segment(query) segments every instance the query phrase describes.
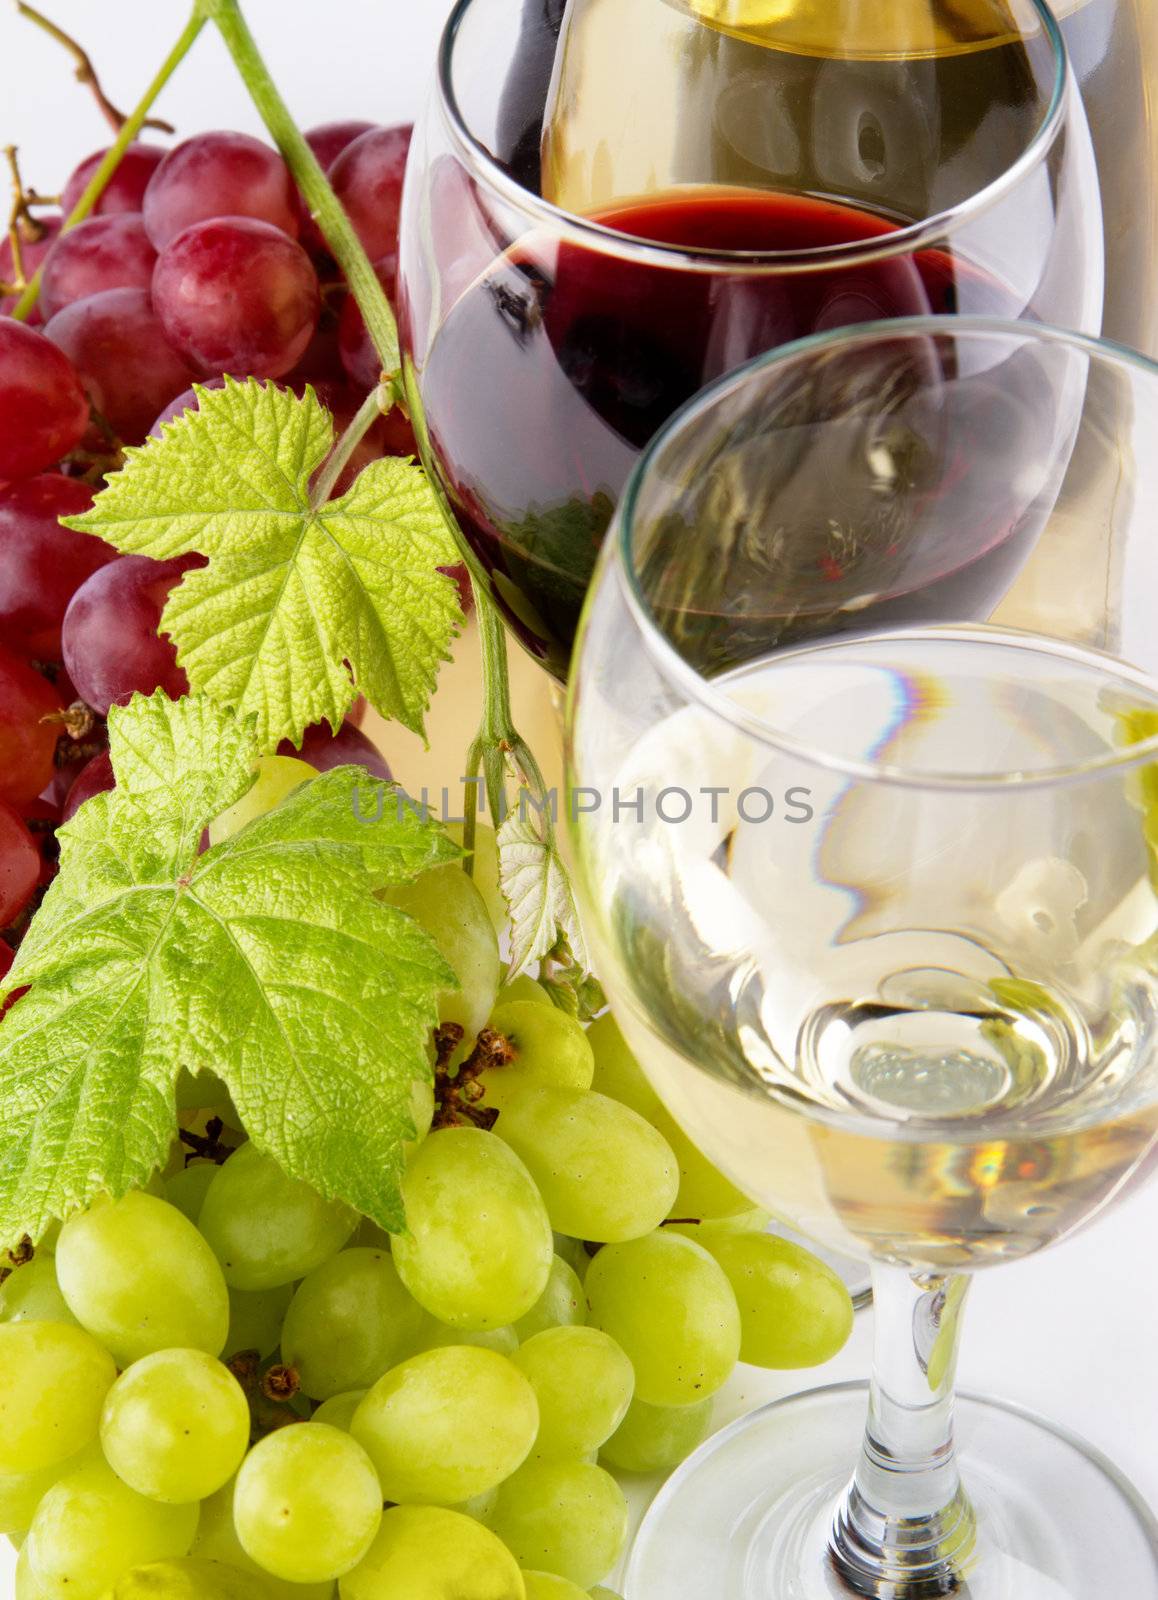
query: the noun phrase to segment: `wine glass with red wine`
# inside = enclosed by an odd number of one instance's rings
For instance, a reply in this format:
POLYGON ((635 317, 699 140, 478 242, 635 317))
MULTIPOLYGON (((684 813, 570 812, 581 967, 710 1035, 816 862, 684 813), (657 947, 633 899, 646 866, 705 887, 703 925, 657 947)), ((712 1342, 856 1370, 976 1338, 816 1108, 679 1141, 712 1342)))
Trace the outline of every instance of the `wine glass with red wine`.
MULTIPOLYGON (((408 393, 424 462, 488 575, 492 593, 517 639, 560 680, 566 677, 578 615, 614 505, 644 445, 691 395, 756 355, 802 336, 868 320, 922 314, 997 315, 1096 330, 1101 320, 1103 257, 1097 182, 1086 123, 1058 29, 1042 0, 970 0, 970 36, 956 53, 906 59, 902 40, 878 42, 879 63, 832 58, 811 79, 786 52, 758 51, 764 117, 778 120, 771 143, 786 153, 772 184, 766 163, 738 182, 734 163, 714 166, 727 181, 681 182, 577 213, 544 198, 547 165, 535 161, 535 117, 566 99, 572 152, 582 124, 584 74, 568 100, 559 90, 563 42, 578 5, 528 0, 521 37, 518 0, 459 0, 443 38, 436 88, 413 141, 402 230, 399 306, 408 393), (821 155, 843 141, 840 190, 822 189, 821 155), (904 110, 904 140, 885 123, 890 98, 904 110)), ((805 633, 886 623, 897 601, 908 619, 936 620, 940 581, 956 568, 951 548, 941 572, 899 542, 890 556, 877 542, 867 558, 822 520, 792 566, 804 593, 786 595, 785 643, 805 616, 805 633), (913 593, 914 571, 930 599, 913 593)), ((640 138, 641 119, 606 109, 594 156, 597 170, 636 171, 639 152, 617 150, 617 140, 640 138)), ((714 148, 733 108, 701 92, 680 113, 713 120, 714 148)), ((942 0, 928 0, 930 35, 949 36, 958 13, 942 0)), ((647 6, 687 24, 686 0, 630 0, 622 16, 647 6)))

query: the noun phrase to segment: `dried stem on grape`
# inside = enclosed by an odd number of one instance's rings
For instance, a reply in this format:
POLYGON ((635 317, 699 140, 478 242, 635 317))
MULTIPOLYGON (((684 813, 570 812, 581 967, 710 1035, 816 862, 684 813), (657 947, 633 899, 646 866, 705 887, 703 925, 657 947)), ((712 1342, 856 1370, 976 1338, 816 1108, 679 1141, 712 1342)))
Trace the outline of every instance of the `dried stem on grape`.
POLYGON ((270 1401, 281 1404, 287 1403, 300 1391, 300 1379, 296 1370, 291 1366, 283 1364, 275 1364, 266 1370, 261 1379, 260 1386, 262 1395, 270 1401))
POLYGON ((9 145, 4 147, 3 152, 9 170, 13 196, 7 231, 11 250, 14 279, 11 283, 0 283, 0 292, 19 294, 27 284, 23 253, 24 245, 37 242, 46 235, 46 225, 34 216, 31 207, 42 202, 33 192, 25 189, 20 171, 17 146, 9 145))
MULTIPOLYGON (((80 44, 63 29, 23 0, 16 0, 16 7, 19 14, 34 23, 65 48, 76 64, 75 75, 77 81, 91 90, 98 107, 115 134, 120 133, 128 118, 118 110, 105 93, 90 57, 80 44)), ((175 127, 161 119, 146 117, 141 126, 172 134, 175 127)))
POLYGON ((481 1029, 470 1055, 455 1071, 451 1071, 451 1061, 465 1033, 458 1024, 443 1024, 435 1033, 437 1057, 435 1070, 436 1128, 470 1125, 489 1131, 498 1119, 498 1110, 483 1105, 485 1087, 480 1080, 483 1073, 508 1065, 516 1057, 510 1039, 490 1028, 481 1029))
POLYGON ((227 1145, 223 1142, 224 1124, 220 1118, 215 1117, 206 1124, 205 1135, 199 1135, 188 1129, 182 1128, 178 1131, 181 1142, 196 1157, 222 1165, 234 1152, 235 1147, 227 1145))

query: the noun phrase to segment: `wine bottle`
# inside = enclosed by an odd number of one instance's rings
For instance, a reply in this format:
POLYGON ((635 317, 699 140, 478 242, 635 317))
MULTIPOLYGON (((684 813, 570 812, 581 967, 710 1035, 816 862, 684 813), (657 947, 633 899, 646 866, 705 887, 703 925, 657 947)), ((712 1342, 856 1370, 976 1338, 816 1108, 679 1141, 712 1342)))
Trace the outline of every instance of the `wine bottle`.
POLYGON ((544 113, 566 0, 524 0, 520 37, 500 101, 496 133, 496 153, 521 185, 537 192, 540 187, 540 152, 544 113))
MULTIPOLYGON (((914 221, 950 208, 968 197, 996 165, 1027 146, 1040 120, 1040 92, 1033 79, 1043 43, 1019 29, 1005 0, 892 0, 884 11, 877 0, 568 0, 544 119, 542 189, 548 198, 571 212, 594 212, 674 185, 711 183, 828 193, 872 206, 886 174, 891 211, 914 221)), ((1103 190, 1109 282, 1104 330, 1111 336, 1158 354, 1158 9, 1152 0, 1062 0, 1057 9, 1087 106, 1103 190)))

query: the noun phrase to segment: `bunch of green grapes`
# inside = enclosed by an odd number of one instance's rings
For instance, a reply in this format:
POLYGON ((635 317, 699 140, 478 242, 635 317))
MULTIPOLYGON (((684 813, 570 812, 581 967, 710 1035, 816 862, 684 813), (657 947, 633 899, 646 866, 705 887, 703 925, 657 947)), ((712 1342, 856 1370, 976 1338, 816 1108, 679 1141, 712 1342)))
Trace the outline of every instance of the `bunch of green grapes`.
POLYGON ((596 1594, 623 1554, 628 1510, 618 1475, 667 1473, 710 1433, 713 1397, 741 1360, 783 1368, 821 1363, 848 1337, 852 1310, 842 1283, 813 1256, 764 1232, 766 1222, 669 1119, 608 1015, 586 1029, 526 976, 500 989, 501 961, 489 897, 458 867, 436 869, 395 897, 435 938, 459 980, 444 998, 433 1083, 418 1084, 403 1189, 407 1229, 395 1237, 291 1176, 247 1139, 219 1081, 183 1079, 178 1091, 184 1129, 169 1166, 144 1189, 98 1201, 62 1223, 0 1285, 0 1529, 20 1545, 16 1600, 398 1600, 570 1600, 596 1594))

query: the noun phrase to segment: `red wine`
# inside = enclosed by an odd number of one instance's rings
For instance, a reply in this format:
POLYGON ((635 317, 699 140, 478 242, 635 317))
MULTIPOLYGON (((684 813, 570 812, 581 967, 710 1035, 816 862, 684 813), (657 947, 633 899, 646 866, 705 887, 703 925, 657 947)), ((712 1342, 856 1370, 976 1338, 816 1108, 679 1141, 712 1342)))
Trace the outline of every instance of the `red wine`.
MULTIPOLYGON (((491 575, 495 596, 520 640, 560 678, 565 677, 582 601, 613 507, 641 450, 677 409, 708 383, 763 352, 805 335, 879 318, 963 312, 1016 315, 1020 309, 995 281, 942 249, 827 264, 824 258, 774 273, 626 258, 613 238, 588 244, 534 236, 512 246, 464 291, 439 329, 417 377, 434 468, 473 547, 491 575)), ((814 251, 891 237, 899 222, 825 199, 763 191, 704 188, 672 191, 598 217, 611 230, 686 249, 756 252, 814 251)))

